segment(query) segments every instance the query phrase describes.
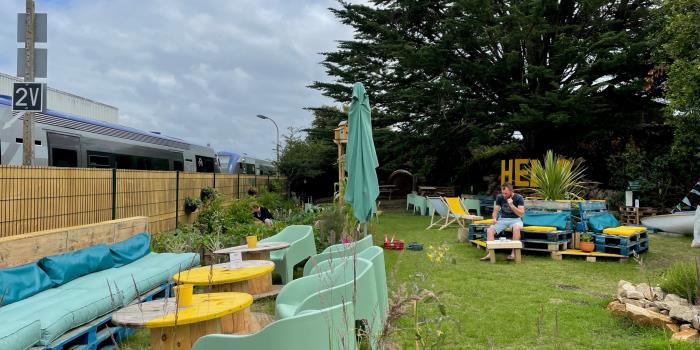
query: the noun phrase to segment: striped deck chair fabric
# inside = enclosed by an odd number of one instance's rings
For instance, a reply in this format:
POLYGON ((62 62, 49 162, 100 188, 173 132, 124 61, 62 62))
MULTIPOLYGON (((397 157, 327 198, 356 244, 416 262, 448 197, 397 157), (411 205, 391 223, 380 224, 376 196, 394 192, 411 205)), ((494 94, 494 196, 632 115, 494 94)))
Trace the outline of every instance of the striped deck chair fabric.
POLYGON ((690 191, 686 197, 684 197, 682 201, 675 207, 676 211, 687 210, 695 210, 700 204, 700 180, 690 191))
POLYGON ((449 208, 448 210, 447 204, 443 201, 441 197, 431 197, 427 197, 431 219, 430 225, 425 229, 430 229, 437 225, 443 225, 439 228, 442 229, 448 226, 454 222, 454 218, 450 219, 449 208), (440 218, 436 220, 436 213, 440 218))
POLYGON ((443 197, 443 199, 448 208, 449 213, 454 219, 462 228, 466 228, 465 221, 468 220, 480 220, 484 218, 477 215, 470 215, 467 210, 463 206, 462 202, 459 197, 443 197))

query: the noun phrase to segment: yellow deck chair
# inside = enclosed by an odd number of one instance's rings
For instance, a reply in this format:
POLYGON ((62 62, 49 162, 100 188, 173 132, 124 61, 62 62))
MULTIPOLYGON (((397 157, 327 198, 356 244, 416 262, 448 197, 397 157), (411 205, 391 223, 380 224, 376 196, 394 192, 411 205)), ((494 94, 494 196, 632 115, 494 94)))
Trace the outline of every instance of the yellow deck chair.
POLYGON ((457 222, 461 228, 466 228, 466 220, 482 220, 484 217, 476 215, 471 215, 468 211, 464 209, 463 205, 459 197, 441 197, 447 206, 449 215, 447 216, 448 220, 452 217, 452 222, 445 223, 448 225, 453 222, 457 222))

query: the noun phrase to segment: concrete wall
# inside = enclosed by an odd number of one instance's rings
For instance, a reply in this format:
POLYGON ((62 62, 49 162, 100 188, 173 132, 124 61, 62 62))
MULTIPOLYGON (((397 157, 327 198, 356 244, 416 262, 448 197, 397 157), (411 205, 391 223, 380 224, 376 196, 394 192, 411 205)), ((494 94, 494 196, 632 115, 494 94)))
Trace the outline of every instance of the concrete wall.
MULTIPOLYGON (((85 98, 55 89, 49 88, 47 95, 47 108, 53 110, 65 113, 114 123, 118 123, 118 109, 114 107, 85 98)), ((23 80, 10 75, 0 73, 0 95, 12 96, 12 83, 19 82, 23 80)))

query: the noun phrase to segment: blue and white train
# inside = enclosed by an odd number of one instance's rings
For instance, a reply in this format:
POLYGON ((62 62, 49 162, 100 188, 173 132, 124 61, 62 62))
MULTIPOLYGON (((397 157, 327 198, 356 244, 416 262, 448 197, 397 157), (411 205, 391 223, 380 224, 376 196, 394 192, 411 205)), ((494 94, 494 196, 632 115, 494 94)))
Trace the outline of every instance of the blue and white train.
MULTIPOLYGON (((35 165, 41 166, 109 168, 151 170, 175 170, 191 172, 218 172, 218 162, 215 152, 212 148, 189 143, 181 139, 165 136, 155 132, 147 132, 116 124, 99 121, 49 110, 45 113, 34 113, 33 139, 35 156, 35 165)), ((22 163, 23 125, 23 113, 11 111, 11 97, 0 95, 0 165, 18 165, 22 163)))

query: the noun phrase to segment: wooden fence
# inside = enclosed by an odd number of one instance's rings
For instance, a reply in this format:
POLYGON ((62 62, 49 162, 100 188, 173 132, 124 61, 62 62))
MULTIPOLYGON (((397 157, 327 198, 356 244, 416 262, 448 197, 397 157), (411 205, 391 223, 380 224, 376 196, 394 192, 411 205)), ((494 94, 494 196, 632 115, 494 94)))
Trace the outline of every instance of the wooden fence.
POLYGON ((202 187, 211 186, 217 188, 226 201, 247 197, 249 188, 270 187, 276 181, 286 180, 267 175, 261 176, 250 175, 128 170, 110 169, 0 166, 0 237, 14 236, 39 231, 95 223, 108 220, 139 216, 149 216, 149 232, 156 233, 174 229, 177 221, 183 222, 188 219, 183 207, 186 196, 199 198, 202 187))

